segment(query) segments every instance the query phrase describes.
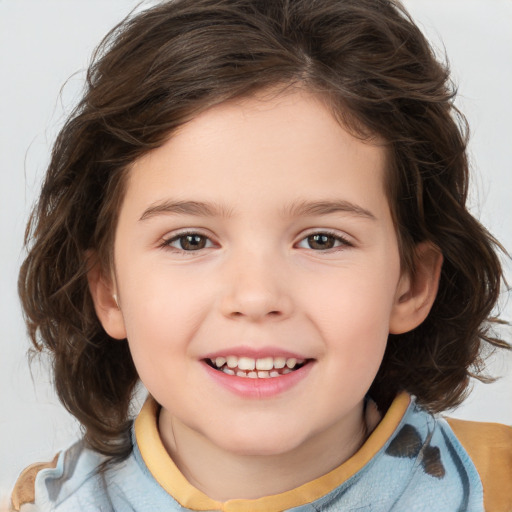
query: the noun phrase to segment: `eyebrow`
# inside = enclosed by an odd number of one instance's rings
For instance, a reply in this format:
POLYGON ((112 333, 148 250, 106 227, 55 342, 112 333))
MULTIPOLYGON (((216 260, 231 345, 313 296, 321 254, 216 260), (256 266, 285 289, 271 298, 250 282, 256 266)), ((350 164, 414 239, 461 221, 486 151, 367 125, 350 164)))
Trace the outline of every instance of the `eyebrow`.
POLYGON ((231 217, 231 211, 216 203, 212 203, 193 201, 178 201, 166 200, 152 205, 144 211, 139 220, 145 220, 152 217, 163 214, 169 214, 186 215, 210 217, 218 216, 223 217, 231 217))
MULTIPOLYGON (((228 218, 232 216, 233 212, 229 209, 220 204, 215 203, 192 201, 178 201, 166 200, 152 205, 146 209, 140 218, 140 221, 148 219, 158 215, 185 215, 209 217, 223 217, 228 218)), ((340 212, 352 214, 361 217, 376 220, 375 214, 362 207, 345 200, 326 200, 318 201, 298 200, 284 207, 281 211, 282 217, 292 217, 334 214, 340 212)))
POLYGON ((282 215, 291 217, 298 216, 326 215, 340 212, 352 214, 361 217, 376 220, 376 216, 370 211, 349 201, 343 200, 332 200, 316 201, 298 200, 283 208, 282 215))

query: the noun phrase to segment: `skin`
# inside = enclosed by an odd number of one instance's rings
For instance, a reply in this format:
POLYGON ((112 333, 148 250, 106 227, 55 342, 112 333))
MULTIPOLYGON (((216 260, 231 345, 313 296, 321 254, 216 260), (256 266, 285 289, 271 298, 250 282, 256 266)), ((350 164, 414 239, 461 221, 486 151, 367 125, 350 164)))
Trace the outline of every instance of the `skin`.
POLYGON ((363 400, 380 366, 389 332, 402 333, 417 326, 426 317, 436 294, 441 258, 428 243, 418 248, 418 269, 414 279, 401 273, 397 239, 385 191, 386 153, 383 145, 359 140, 342 127, 318 99, 302 90, 269 96, 260 95, 225 103, 205 111, 173 135, 164 145, 136 161, 131 170, 115 236, 115 280, 96 269, 88 276, 99 319, 111 337, 127 339, 141 380, 162 407, 158 425, 165 446, 188 481, 214 499, 255 498, 289 490, 328 472, 355 454, 369 432, 363 416, 363 400), (308 371, 289 389, 268 397, 242 396, 218 384, 207 371, 203 358, 212 353, 236 351, 288 351, 308 359, 308 371), (217 204, 220 210, 212 215, 176 212, 169 208, 170 201, 197 201, 217 204), (344 201, 343 208, 330 212, 290 212, 288 206, 305 202, 344 201), (185 251, 178 236, 184 229, 201 235, 202 249, 185 251), (311 244, 311 235, 328 232, 327 247, 311 244))

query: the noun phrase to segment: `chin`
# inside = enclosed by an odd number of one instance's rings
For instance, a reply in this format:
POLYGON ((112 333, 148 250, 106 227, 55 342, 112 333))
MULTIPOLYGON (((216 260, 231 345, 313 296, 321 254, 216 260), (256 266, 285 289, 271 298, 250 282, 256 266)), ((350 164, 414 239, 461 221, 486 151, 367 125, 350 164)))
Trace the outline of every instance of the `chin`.
POLYGON ((289 433, 285 434, 282 431, 278 432, 260 432, 256 433, 252 430, 248 431, 238 432, 231 430, 229 439, 217 443, 220 448, 235 455, 242 456, 260 456, 265 457, 280 456, 293 451, 302 445, 304 439, 298 439, 289 433))

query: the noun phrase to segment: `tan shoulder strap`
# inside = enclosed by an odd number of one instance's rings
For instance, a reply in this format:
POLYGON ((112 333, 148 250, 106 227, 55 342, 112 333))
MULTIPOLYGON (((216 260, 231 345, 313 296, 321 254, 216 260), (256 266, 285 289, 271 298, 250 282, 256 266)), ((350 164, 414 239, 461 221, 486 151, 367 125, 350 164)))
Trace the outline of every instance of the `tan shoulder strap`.
POLYGON ((15 485, 11 496, 12 510, 19 511, 22 505, 29 503, 33 503, 35 498, 35 480, 38 472, 43 469, 56 467, 59 453, 58 453, 52 461, 47 463, 36 463, 29 466, 20 474, 15 485))
POLYGON ((484 423, 447 418, 448 423, 474 463, 479 474, 483 485, 485 510, 493 512, 512 512, 512 427, 495 423, 484 423))

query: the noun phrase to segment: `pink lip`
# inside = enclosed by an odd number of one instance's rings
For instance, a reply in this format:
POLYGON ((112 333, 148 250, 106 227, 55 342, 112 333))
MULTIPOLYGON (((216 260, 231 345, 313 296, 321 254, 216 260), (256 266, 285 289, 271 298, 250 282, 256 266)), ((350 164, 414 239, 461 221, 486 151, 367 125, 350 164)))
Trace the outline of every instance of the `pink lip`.
MULTIPOLYGON (((218 384, 233 393, 244 398, 251 399, 264 399, 276 396, 290 389, 302 381, 309 373, 313 365, 313 360, 311 360, 302 367, 287 374, 278 377, 266 378, 252 378, 232 376, 224 373, 211 367, 204 361, 202 361, 203 366, 208 375, 218 384)), ((232 355, 237 355, 230 352, 228 353, 232 355)), ((212 358, 218 356, 208 356, 212 358)))
POLYGON ((209 353, 202 358, 207 359, 214 359, 218 357, 236 356, 239 357, 247 357, 256 359, 268 357, 278 357, 293 358, 301 360, 309 357, 274 347, 263 347, 258 349, 251 347, 238 346, 224 349, 215 352, 209 353))

